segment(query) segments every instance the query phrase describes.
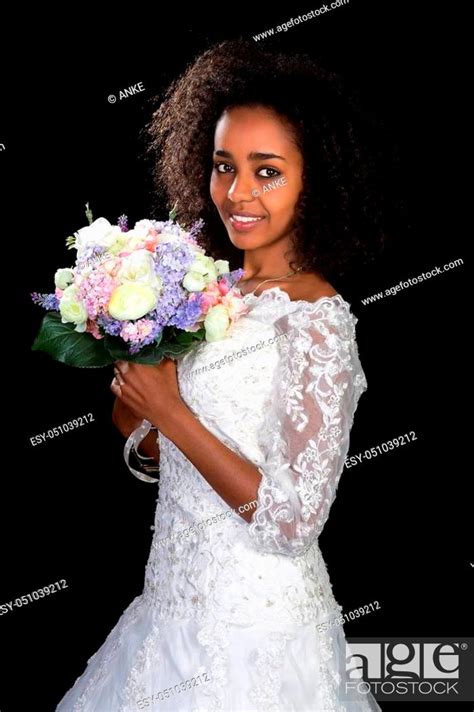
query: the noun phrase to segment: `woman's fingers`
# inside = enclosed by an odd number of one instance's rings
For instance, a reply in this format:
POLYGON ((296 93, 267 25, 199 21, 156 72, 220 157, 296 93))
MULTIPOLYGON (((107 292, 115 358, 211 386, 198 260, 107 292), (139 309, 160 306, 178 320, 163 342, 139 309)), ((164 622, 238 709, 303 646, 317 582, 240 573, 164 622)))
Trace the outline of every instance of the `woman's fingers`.
POLYGON ((129 368, 129 363, 126 361, 120 360, 115 363, 115 368, 119 370, 122 375, 123 375, 127 372, 129 368))
POLYGON ((125 382, 123 378, 122 373, 119 368, 114 368, 115 379, 121 387, 122 384, 123 386, 125 382))
POLYGON ((121 397, 122 395, 122 390, 119 382, 115 376, 111 383, 110 388, 112 391, 116 396, 121 397))

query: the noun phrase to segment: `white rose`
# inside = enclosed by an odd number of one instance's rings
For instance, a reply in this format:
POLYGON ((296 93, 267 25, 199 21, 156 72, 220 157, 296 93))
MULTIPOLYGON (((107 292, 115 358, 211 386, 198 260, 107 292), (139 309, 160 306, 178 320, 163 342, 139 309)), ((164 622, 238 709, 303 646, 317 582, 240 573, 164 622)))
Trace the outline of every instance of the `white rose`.
POLYGON ((191 292, 199 292, 205 290, 206 283, 203 277, 200 273, 196 272, 187 272, 183 280, 182 284, 185 289, 191 292))
POLYGON ((216 260, 214 263, 218 275, 226 274, 226 273, 230 272, 229 262, 226 260, 216 260))
POLYGON ((63 268, 56 271, 54 278, 55 286, 60 289, 64 290, 70 285, 71 285, 74 279, 74 273, 72 269, 68 268, 63 268))
POLYGON ((196 254, 192 264, 190 266, 189 271, 201 274, 206 284, 217 279, 217 270, 214 261, 210 258, 203 254, 196 254))
POLYGON ((84 306, 77 298, 77 286, 71 285, 65 289, 59 303, 59 308, 63 323, 76 323, 76 331, 82 332, 85 331, 87 323, 87 312, 84 306))
POLYGON ((122 321, 139 319, 156 307, 157 301, 157 294, 151 287, 145 284, 137 282, 130 282, 119 286, 113 291, 108 306, 108 311, 113 318, 122 321))
POLYGON ((113 255, 116 255, 129 247, 129 243, 128 238, 129 233, 120 230, 116 230, 110 234, 110 239, 111 241, 109 246, 107 252, 113 255))
POLYGON ((124 233, 127 237, 127 249, 132 250, 136 250, 142 248, 149 236, 149 230, 154 227, 151 221, 145 219, 137 222, 134 228, 126 233, 124 233))
POLYGON ((230 319, 226 308, 222 305, 217 305, 210 308, 204 320, 205 336, 206 341, 211 342, 222 339, 225 335, 230 324, 230 319))
POLYGON ((130 235, 130 233, 126 233, 128 237, 127 242, 127 250, 136 250, 141 249, 144 247, 146 239, 146 234, 134 234, 130 235))
POLYGON ((119 281, 125 284, 131 282, 144 284, 155 290, 158 296, 162 288, 162 279, 154 272, 154 260, 152 255, 147 249, 141 249, 134 252, 122 259, 121 266, 117 274, 119 281))
POLYGON ((143 219, 141 220, 136 222, 133 231, 139 231, 139 232, 144 234, 148 234, 149 230, 154 228, 153 222, 147 219, 143 219))
POLYGON ((97 218, 92 224, 81 229, 75 233, 75 246, 79 257, 88 246, 97 246, 109 249, 121 236, 127 233, 122 233, 119 227, 111 225, 107 219, 103 218, 97 218))

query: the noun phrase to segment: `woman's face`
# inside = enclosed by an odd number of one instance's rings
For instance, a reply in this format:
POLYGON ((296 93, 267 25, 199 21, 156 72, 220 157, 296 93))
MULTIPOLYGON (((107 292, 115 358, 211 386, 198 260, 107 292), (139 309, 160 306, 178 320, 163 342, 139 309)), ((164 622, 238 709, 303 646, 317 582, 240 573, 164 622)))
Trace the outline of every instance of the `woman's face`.
POLYGON ((289 236, 293 225, 296 204, 302 188, 303 158, 295 143, 289 126, 273 110, 263 107, 237 107, 224 112, 216 125, 212 175, 210 187, 211 197, 227 230, 230 240, 237 248, 250 250, 269 245, 289 236))

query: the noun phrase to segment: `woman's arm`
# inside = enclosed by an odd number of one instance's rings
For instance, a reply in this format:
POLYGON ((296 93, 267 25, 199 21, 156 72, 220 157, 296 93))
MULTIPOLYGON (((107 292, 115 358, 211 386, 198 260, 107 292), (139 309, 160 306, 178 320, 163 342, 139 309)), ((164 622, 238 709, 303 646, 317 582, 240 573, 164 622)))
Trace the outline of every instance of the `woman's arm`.
MULTIPOLYGON (((261 479, 261 475, 256 467, 233 452, 208 430, 202 424, 189 409, 183 401, 174 406, 171 413, 165 420, 158 414, 156 419, 156 427, 181 450, 224 501, 231 507, 236 509, 241 505, 256 501, 258 488, 261 479)), ((244 513, 238 513, 249 523, 252 516, 252 510, 244 513)), ((155 423, 154 418, 150 421, 155 423)))
MULTIPOLYGON (((164 359, 158 366, 150 366, 118 361, 116 365, 121 375, 121 386, 114 380, 110 388, 120 402, 116 406, 118 417, 124 428, 123 433, 129 433, 145 419, 152 423, 161 433, 175 444, 193 464, 228 505, 233 508, 252 502, 256 499, 261 476, 256 467, 236 454, 205 428, 188 407, 181 397, 177 382, 176 363, 170 359, 164 359)), ((240 515, 248 522, 251 518, 251 511, 240 515)))

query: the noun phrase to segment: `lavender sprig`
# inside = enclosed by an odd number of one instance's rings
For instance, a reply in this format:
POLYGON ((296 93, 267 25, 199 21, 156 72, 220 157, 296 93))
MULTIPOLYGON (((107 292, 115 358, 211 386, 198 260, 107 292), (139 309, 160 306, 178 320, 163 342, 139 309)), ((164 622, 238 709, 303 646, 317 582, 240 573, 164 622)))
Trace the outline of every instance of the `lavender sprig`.
POLYGON ((51 311, 49 310, 59 311, 59 301, 58 297, 54 294, 43 294, 34 292, 30 294, 30 295, 34 303, 42 307, 46 310, 51 311))

